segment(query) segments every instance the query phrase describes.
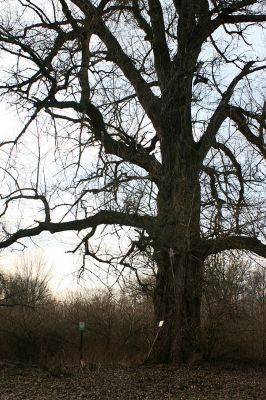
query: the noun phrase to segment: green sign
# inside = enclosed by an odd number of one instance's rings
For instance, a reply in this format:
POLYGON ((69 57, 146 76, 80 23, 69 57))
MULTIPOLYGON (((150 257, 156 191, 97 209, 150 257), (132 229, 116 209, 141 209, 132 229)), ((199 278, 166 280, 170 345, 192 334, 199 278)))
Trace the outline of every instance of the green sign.
POLYGON ((86 325, 85 326, 85 322, 82 321, 80 322, 79 323, 79 331, 85 331, 86 325))

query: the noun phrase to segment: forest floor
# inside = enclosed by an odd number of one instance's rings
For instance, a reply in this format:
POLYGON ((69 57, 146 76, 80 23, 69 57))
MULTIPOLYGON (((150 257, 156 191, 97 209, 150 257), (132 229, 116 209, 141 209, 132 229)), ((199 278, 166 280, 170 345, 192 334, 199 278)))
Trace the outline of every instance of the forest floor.
POLYGON ((178 400, 218 400, 222 399, 247 400, 264 400, 266 396, 266 368, 229 364, 218 365, 208 364, 188 366, 168 366, 164 365, 154 366, 143 366, 131 368, 105 367, 85 368, 84 370, 63 368, 43 369, 2 364, 0 368, 0 400, 87 400, 104 399, 143 400, 161 400, 165 399, 178 400))

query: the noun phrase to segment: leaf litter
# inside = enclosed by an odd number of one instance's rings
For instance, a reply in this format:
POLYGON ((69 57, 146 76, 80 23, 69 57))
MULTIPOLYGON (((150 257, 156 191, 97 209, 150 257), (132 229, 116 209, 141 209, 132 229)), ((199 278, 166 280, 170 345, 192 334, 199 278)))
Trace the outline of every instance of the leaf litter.
POLYGON ((243 400, 266 400, 266 368, 230 364, 226 365, 201 364, 188 366, 183 365, 177 366, 160 365, 156 366, 143 366, 127 368, 123 367, 103 367, 98 365, 94 368, 88 367, 82 370, 78 368, 62 368, 55 370, 33 367, 19 367, 15 365, 2 365, 0 372, 0 400, 101 400, 123 400, 222 400, 226 399, 243 400))

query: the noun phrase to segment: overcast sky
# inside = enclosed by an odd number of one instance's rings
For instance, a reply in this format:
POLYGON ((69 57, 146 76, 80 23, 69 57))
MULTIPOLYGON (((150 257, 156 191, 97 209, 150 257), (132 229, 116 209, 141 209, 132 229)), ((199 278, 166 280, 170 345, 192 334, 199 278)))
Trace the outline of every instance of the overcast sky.
MULTIPOLYGON (((66 289, 73 289, 82 286, 86 283, 82 280, 78 286, 77 281, 77 273, 82 263, 81 257, 66 252, 74 248, 73 233, 68 233, 52 235, 48 233, 46 233, 34 238, 34 241, 28 240, 27 244, 27 248, 23 253, 25 253, 25 258, 30 257, 43 258, 50 272, 51 280, 51 285, 54 291, 65 292, 66 289)), ((21 126, 18 118, 5 104, 0 102, 1 140, 8 135, 10 131, 14 131, 18 132, 21 126)), ((17 265, 22 258, 22 251, 15 251, 9 248, 0 252, 0 269, 5 272, 14 271, 17 265)), ((95 280, 92 281, 87 279, 87 286, 91 286, 93 283, 98 285, 100 283, 95 280)))

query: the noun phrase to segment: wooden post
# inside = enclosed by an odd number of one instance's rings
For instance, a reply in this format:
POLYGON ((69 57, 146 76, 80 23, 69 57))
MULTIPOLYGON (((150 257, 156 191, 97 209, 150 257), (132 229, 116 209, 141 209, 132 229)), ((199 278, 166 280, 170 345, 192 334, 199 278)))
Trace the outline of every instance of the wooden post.
POLYGON ((162 321, 160 321, 158 325, 156 334, 153 341, 149 351, 144 361, 144 365, 148 361, 152 352, 154 346, 157 340, 160 330, 162 327, 164 323, 163 319, 162 321))
POLYGON ((85 322, 79 322, 80 339, 79 348, 79 353, 80 367, 83 369, 85 367, 85 363, 83 357, 83 350, 84 338, 85 322))

